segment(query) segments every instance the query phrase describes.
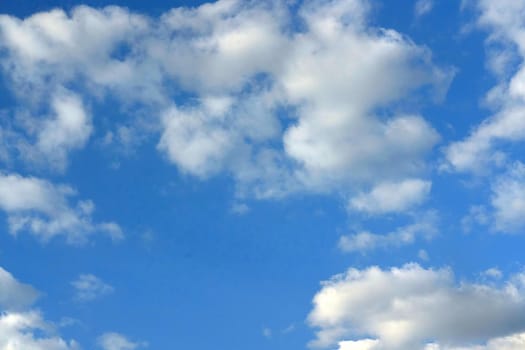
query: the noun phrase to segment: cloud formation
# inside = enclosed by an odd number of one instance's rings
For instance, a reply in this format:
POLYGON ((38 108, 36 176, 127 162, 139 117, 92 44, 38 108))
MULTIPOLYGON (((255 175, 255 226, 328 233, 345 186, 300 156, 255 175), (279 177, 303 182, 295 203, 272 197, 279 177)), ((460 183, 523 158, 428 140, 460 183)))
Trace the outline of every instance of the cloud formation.
POLYGON ((506 164, 508 155, 501 149, 501 145, 522 142, 525 138, 525 123, 522 116, 525 111, 525 70, 522 64, 525 58, 525 43, 523 39, 525 31, 525 21, 521 15, 525 10, 525 1, 516 1, 508 0, 498 1, 483 0, 473 2, 478 18, 477 23, 479 27, 489 31, 489 36, 486 42, 488 54, 488 65, 500 82, 490 90, 486 97, 486 101, 496 112, 484 120, 472 129, 471 133, 464 139, 450 144, 445 150, 446 161, 443 165, 443 169, 459 172, 488 173, 491 166, 502 166, 506 164))
POLYGON ((67 242, 76 244, 84 243, 89 235, 98 232, 109 235, 114 240, 123 239, 123 232, 115 222, 107 222, 97 223, 93 221, 92 216, 95 206, 91 200, 80 200, 73 204, 71 198, 76 196, 76 191, 71 187, 64 185, 55 185, 48 181, 34 177, 24 177, 17 174, 0 173, 0 209, 6 212, 10 234, 15 235, 22 231, 28 232, 45 242, 57 236, 64 236, 67 242))
POLYGON ((525 219, 523 214, 525 211, 525 165, 520 162, 517 162, 509 167, 508 171, 496 179, 492 187, 492 191, 491 204, 494 211, 493 224, 496 231, 511 233, 520 232, 525 226, 525 219))
POLYGON ((18 310, 33 304, 39 294, 35 289, 28 285, 19 282, 6 270, 0 267, 0 308, 9 310, 13 309, 18 310))
POLYGON ((67 341, 55 334, 55 327, 50 323, 44 320, 41 313, 31 308, 39 294, 34 288, 29 285, 21 283, 13 277, 11 273, 0 267, 0 349, 21 350, 76 350, 80 348, 74 340, 67 341))
MULTIPOLYGON (((42 120, 44 128, 38 132, 27 130, 19 136, 26 148, 38 150, 52 167, 65 169, 69 153, 86 146, 98 118, 96 106, 106 95, 116 98, 123 113, 131 116, 130 126, 148 137, 159 135, 158 150, 182 172, 203 178, 224 172, 236 179, 238 194, 260 197, 278 197, 296 191, 353 193, 363 185, 370 187, 386 181, 401 182, 418 176, 426 169, 425 158, 439 140, 439 135, 425 119, 416 113, 389 108, 413 97, 429 101, 442 97, 453 75, 452 70, 433 65, 430 51, 394 30, 371 27, 368 22, 369 4, 363 0, 306 1, 293 13, 285 1, 252 1, 222 0, 194 8, 177 7, 154 19, 114 6, 98 9, 80 5, 68 13, 60 10, 38 13, 24 19, 0 15, 1 65, 19 99, 25 100, 25 90, 34 91, 31 103, 26 103, 30 120, 42 120), (46 117, 36 116, 43 107, 53 112, 46 117), (301 23, 301 30, 291 23, 301 23), (178 95, 190 96, 181 100, 178 95)), ((115 135, 116 130, 100 130, 115 135)), ((16 129, 7 124, 5 131, 16 129)))
MULTIPOLYGON (((66 340, 57 333, 57 325, 44 319, 42 313, 34 308, 33 304, 40 293, 29 285, 19 282, 7 271, 0 267, 0 349, 19 350, 80 350, 81 346, 74 340, 66 340)), ((93 275, 82 275, 72 284, 77 288, 79 300, 87 301, 112 291, 111 287, 103 283, 93 275)), ((147 343, 143 342, 137 343, 132 342, 123 335, 109 331, 97 338, 97 343, 103 350, 132 350, 147 347, 147 343)))
POLYGON ((416 264, 408 264, 398 268, 384 269, 373 267, 360 270, 354 268, 323 283, 322 288, 314 298, 314 307, 308 318, 310 325, 318 329, 317 339, 310 344, 317 347, 327 347, 340 343, 340 349, 349 350, 392 350, 441 349, 491 349, 496 344, 509 344, 522 339, 521 332, 525 331, 525 276, 519 273, 500 285, 472 283, 464 282, 457 284, 450 269, 426 269, 416 264))
POLYGON ((0 348, 4 349, 21 350, 79 350, 80 348, 77 342, 73 340, 67 341, 53 334, 53 327, 42 318, 41 314, 35 311, 29 311, 20 313, 16 312, 4 313, 0 313, 0 348))

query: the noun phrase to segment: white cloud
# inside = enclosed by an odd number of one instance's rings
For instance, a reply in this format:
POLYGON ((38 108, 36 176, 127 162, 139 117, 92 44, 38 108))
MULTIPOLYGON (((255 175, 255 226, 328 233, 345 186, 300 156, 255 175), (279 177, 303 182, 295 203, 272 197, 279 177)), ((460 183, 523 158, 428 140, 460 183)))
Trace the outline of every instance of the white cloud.
POLYGON ((99 347, 105 350, 132 350, 147 347, 147 344, 143 342, 139 343, 136 343, 129 340, 123 335, 113 332, 109 332, 111 333, 106 333, 102 335, 98 338, 98 343, 99 347))
POLYGON ((78 96, 67 92, 62 92, 53 96, 52 106, 55 116, 45 120, 37 136, 37 142, 35 146, 37 152, 37 156, 43 155, 46 161, 54 167, 63 170, 66 166, 69 152, 73 150, 83 148, 87 141, 92 131, 92 126, 90 118, 84 107, 82 102, 78 96))
POLYGON ((417 18, 421 17, 431 12, 434 6, 434 1, 432 0, 417 0, 414 6, 414 13, 417 18))
POLYGON ((76 292, 75 297, 76 300, 83 302, 91 301, 104 296, 110 294, 114 292, 114 288, 97 277, 91 274, 82 274, 74 281, 70 283, 75 289, 76 292))
POLYGON ((429 194, 431 189, 431 182, 418 179, 407 179, 400 182, 379 183, 369 193, 360 193, 349 200, 349 208, 354 210, 372 214, 383 214, 393 212, 403 212, 414 206, 421 204, 429 194))
POLYGON ((41 314, 35 311, 21 312, 0 313, 0 349, 19 350, 79 350, 80 348, 77 342, 73 340, 67 341, 54 334, 53 326, 47 322, 42 318, 41 314))
POLYGON ((306 1, 300 5, 297 13, 292 13, 285 1, 259 2, 222 0, 193 8, 175 8, 156 18, 149 18, 118 7, 95 9, 85 6, 76 7, 68 14, 60 10, 39 13, 22 20, 4 15, 0 17, 0 44, 6 54, 0 62, 22 99, 29 88, 42 104, 49 98, 49 91, 62 91, 73 79, 79 91, 68 95, 66 113, 56 112, 53 121, 61 127, 48 130, 59 131, 60 137, 49 138, 46 131, 36 144, 43 150, 52 149, 59 143, 61 151, 52 154, 64 163, 70 151, 84 147, 91 131, 89 115, 80 99, 97 102, 108 93, 117 97, 122 111, 131 114, 130 124, 141 122, 149 127, 133 128, 143 133, 160 132, 159 150, 184 173, 204 178, 222 172, 228 173, 236 180, 239 193, 265 197, 276 197, 297 191, 329 192, 336 191, 349 195, 362 185, 370 187, 380 182, 397 182, 418 176, 425 167, 425 157, 439 140, 439 135, 422 116, 390 111, 389 105, 408 99, 416 91, 426 99, 439 98, 446 90, 453 74, 434 65, 429 51, 396 31, 371 27, 368 23, 369 4, 365 0, 306 1), (62 116, 77 115, 73 128, 63 128, 62 116), (172 101, 173 90, 196 97, 180 101, 172 101), (297 22, 303 23, 301 32, 294 28, 297 22), (374 113, 379 109, 386 112, 379 117, 374 113))
POLYGON ((224 159, 235 145, 235 140, 231 132, 227 130, 227 126, 222 124, 221 118, 225 115, 218 115, 216 121, 210 120, 210 114, 205 111, 180 111, 174 107, 164 115, 165 129, 159 144, 159 148, 167 153, 171 161, 178 164, 181 169, 199 176, 206 176, 211 173, 215 173, 222 169, 224 159))
MULTIPOLYGON (((25 161, 42 168, 48 168, 62 173, 67 167, 70 154, 77 150, 84 148, 88 141, 93 129, 91 117, 79 95, 65 89, 61 88, 49 95, 49 106, 40 108, 32 108, 20 107, 18 112, 14 112, 14 116, 6 115, 1 122, 0 129, 0 139, 4 144, 0 151, 0 157, 4 161, 11 160, 16 153, 25 161)), ((32 105, 29 101, 26 105, 32 105)))
POLYGON ((377 249, 383 249, 397 247, 412 244, 418 239, 424 239, 428 240, 434 237, 438 232, 438 219, 435 212, 429 212, 416 219, 415 223, 401 227, 394 231, 386 234, 376 234, 365 231, 350 235, 342 236, 339 241, 339 248, 344 252, 356 252, 365 253, 377 249))
POLYGON ((35 289, 28 285, 19 282, 7 271, 0 266, 0 308, 11 310, 18 310, 30 305, 35 301, 39 294, 35 289))
POLYGON ((74 340, 68 342, 55 334, 55 329, 54 325, 44 320, 40 312, 29 309, 39 294, 34 288, 29 285, 21 283, 14 278, 11 273, 0 267, 0 349, 19 350, 75 350, 80 348, 74 340))
POLYGON ((475 205, 470 207, 469 212, 462 220, 463 230, 468 233, 475 227, 487 227, 494 232, 507 233, 521 233, 525 228, 525 219, 523 216, 525 209, 525 165, 518 161, 508 165, 504 172, 496 176, 491 183, 491 196, 487 205, 475 205))
POLYGON ((422 117, 415 115, 392 114, 380 120, 373 111, 409 96, 411 92, 426 85, 439 85, 450 76, 431 65, 429 52, 393 30, 380 30, 367 27, 366 20, 367 13, 363 1, 337 1, 333 2, 312 2, 301 11, 308 29, 305 33, 296 36, 283 72, 278 78, 288 102, 297 106, 297 122, 286 130, 283 137, 286 154, 301 165, 297 171, 299 179, 308 187, 320 190, 331 189, 358 183, 372 183, 407 177, 420 172, 424 167, 424 157, 439 140, 438 134, 422 117))
POLYGON ((43 241, 47 241, 56 236, 64 236, 69 243, 84 243, 89 235, 98 231, 107 234, 114 240, 122 239, 123 235, 119 226, 112 222, 95 223, 92 219, 92 214, 94 210, 94 203, 88 200, 79 201, 73 206, 70 199, 76 195, 75 190, 68 186, 62 185, 55 185, 45 180, 33 177, 23 177, 17 174, 0 174, 0 209, 4 210, 8 217, 9 230, 11 234, 15 235, 22 231, 27 231, 43 241))
POLYGON ((340 349, 349 350, 363 349, 372 350, 393 350, 434 349, 438 346, 448 349, 486 349, 482 347, 468 347, 474 344, 487 344, 511 343, 511 339, 520 339, 519 332, 525 331, 525 276, 520 273, 499 286, 465 282, 455 283, 453 273, 448 269, 425 269, 416 264, 408 264, 398 268, 384 269, 373 267, 360 270, 354 268, 323 283, 322 288, 314 298, 314 307, 308 318, 310 325, 317 328, 317 339, 310 344, 313 346, 328 347, 340 342, 340 349))
POLYGON ((517 162, 503 175, 496 180, 492 187, 492 192, 491 203, 494 210, 493 218, 495 230, 503 232, 519 232, 525 228, 525 165, 519 162, 517 162))
POLYGON ((502 271, 497 268, 493 268, 495 267, 487 269, 483 272, 483 276, 493 279, 500 279, 504 276, 503 275, 502 271))
MULTIPOLYGON (((67 341, 57 333, 57 325, 45 320, 40 312, 32 308, 32 304, 39 294, 33 287, 19 282, 7 271, 0 267, 0 349, 5 350, 81 350, 80 345, 74 340, 67 341)), ((77 289, 79 300, 86 301, 111 292, 113 289, 92 275, 81 275, 78 280, 72 283, 77 289)), ((96 340, 103 350, 132 350, 147 347, 147 343, 143 342, 137 343, 132 342, 122 335, 117 333, 105 333, 96 340)), ((76 320, 65 318, 60 323, 61 327, 76 323, 76 320)))
POLYGON ((501 337, 489 340, 486 344, 482 345, 478 345, 459 347, 452 347, 444 346, 442 347, 436 344, 431 344, 426 346, 424 350, 520 350, 525 348, 525 333, 518 333, 505 337, 501 337))
MULTIPOLYGON (((437 344, 427 344, 424 349, 418 347, 417 350, 421 349, 424 350, 522 350, 525 346, 525 332, 504 337, 496 338, 489 340, 486 344, 482 345, 463 346, 459 347, 441 346, 437 344)), ((381 346, 380 342, 376 340, 360 340, 358 341, 344 341, 339 343, 339 350, 384 350, 385 348, 381 346)), ((412 349, 404 349, 408 350, 412 349)))
POLYGON ((462 218, 461 222, 462 228, 465 233, 470 233, 475 225, 488 225, 492 219, 486 207, 482 205, 474 205, 469 208, 469 213, 462 218))
POLYGON ((499 145, 503 143, 519 142, 525 140, 525 122, 522 116, 525 112, 525 70, 522 64, 525 57, 525 43, 523 39, 525 32, 525 21, 521 15, 525 9, 525 0, 508 0, 498 1, 482 0, 475 3, 479 13, 478 26, 489 30, 489 37, 487 41, 489 60, 488 65, 500 80, 499 84, 490 91, 487 96, 487 103, 497 111, 473 129, 470 134, 463 140, 450 144, 445 150, 446 161, 443 165, 443 169, 461 172, 474 172, 479 173, 486 172, 491 165, 501 166, 506 163, 507 154, 499 150, 499 145))
POLYGON ((339 342, 339 350, 371 350, 378 349, 380 345, 379 341, 375 339, 363 339, 365 340, 349 341, 343 341, 339 342))

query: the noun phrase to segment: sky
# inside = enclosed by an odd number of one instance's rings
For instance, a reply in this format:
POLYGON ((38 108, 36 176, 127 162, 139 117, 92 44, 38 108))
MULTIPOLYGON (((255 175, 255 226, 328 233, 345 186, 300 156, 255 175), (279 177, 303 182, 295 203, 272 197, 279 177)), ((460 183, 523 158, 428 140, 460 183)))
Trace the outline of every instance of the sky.
POLYGON ((525 268, 523 260, 525 209, 525 0, 403 0, 232 0, 206 1, 72 0, 0 0, 0 350, 103 350, 228 349, 275 350, 318 349, 341 350, 521 350, 525 348, 525 268))

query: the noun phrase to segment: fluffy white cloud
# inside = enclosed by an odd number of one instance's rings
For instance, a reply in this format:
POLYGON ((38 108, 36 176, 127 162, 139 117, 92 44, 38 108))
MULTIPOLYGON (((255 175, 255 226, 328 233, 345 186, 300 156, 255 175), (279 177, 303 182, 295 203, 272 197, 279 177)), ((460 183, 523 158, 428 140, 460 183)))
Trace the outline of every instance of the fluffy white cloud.
POLYGON ((49 107, 43 107, 44 111, 20 108, 21 112, 15 113, 13 118, 5 118, 0 124, 0 136, 4 137, 3 153, 5 151, 4 162, 13 157, 13 153, 18 153, 20 158, 42 168, 49 168, 62 173, 67 167, 70 154, 85 147, 92 133, 93 128, 91 116, 79 95, 62 88, 49 95, 50 103, 49 107))
MULTIPOLYGON (((2 60, 2 64, 10 68, 13 81, 19 93, 23 93, 30 89, 33 94, 44 93, 46 88, 58 86, 68 80, 83 76, 104 87, 131 85, 128 89, 135 87, 133 83, 137 83, 134 68, 141 72, 141 67, 134 67, 135 60, 119 60, 111 55, 117 49, 132 44, 147 27, 147 19, 119 7, 111 6, 101 9, 96 9, 85 6, 78 6, 73 9, 70 15, 59 9, 35 14, 23 20, 7 15, 0 16, 0 35, 3 47, 9 50, 7 59, 2 60)), ((143 82, 149 82, 150 77, 143 75, 143 82)), ((143 94, 149 90, 144 89, 143 94)))
POLYGON ((400 182, 381 183, 376 186, 368 193, 360 193, 349 200, 349 208, 354 210, 372 214, 381 214, 393 212, 403 212, 414 206, 422 203, 429 194, 431 189, 431 182, 418 179, 407 179, 400 182))
POLYGON ((518 232, 525 229, 525 165, 519 162, 509 168, 507 173, 501 176, 497 179, 492 187, 492 192, 491 203, 494 210, 493 216, 494 226, 495 230, 505 232, 518 232))
MULTIPOLYGON (((67 341, 58 334, 56 325, 44 319, 41 312, 32 309, 32 305, 39 293, 32 287, 18 281, 7 271, 0 267, 0 349, 5 350, 81 350, 80 345, 74 340, 67 341)), ((89 300, 112 291, 111 287, 103 283, 93 275, 81 275, 73 284, 77 290, 79 298, 84 301, 89 300)), ((147 347, 147 342, 134 343, 119 333, 105 333, 97 339, 97 343, 103 350, 132 350, 147 347)), ((70 323, 71 319, 65 322, 70 323)))
MULTIPOLYGON (((366 0, 304 1, 293 14, 286 1, 250 2, 235 0, 221 0, 193 8, 175 8, 156 18, 149 18, 118 7, 98 9, 80 5, 69 13, 59 10, 39 13, 22 20, 4 15, 0 19, 0 44, 4 53, 0 62, 22 100, 30 87, 40 102, 74 80, 79 95, 86 94, 95 102, 106 94, 116 96, 123 110, 149 126, 134 128, 142 133, 161 132, 158 149, 183 172, 204 178, 222 171, 231 174, 237 182, 239 191, 262 197, 279 196, 296 191, 342 191, 347 196, 363 184, 369 187, 384 181, 397 182, 417 176, 425 167, 425 156, 439 140, 437 132, 419 115, 389 112, 389 106, 407 98, 417 91, 419 96, 438 97, 446 90, 453 74, 434 65, 429 51, 394 30, 371 27, 367 22, 369 6, 366 0), (190 98, 172 98, 179 93, 190 98), (385 111, 380 117, 375 114, 378 109, 385 111), (296 22, 302 23, 301 30, 296 30, 296 22)), ((37 138, 37 147, 63 162, 70 151, 85 146, 92 127, 85 105, 72 93, 58 107, 54 104, 55 115, 37 138), (45 151, 60 148, 59 152, 45 151)))
POLYGON ((114 240, 122 239, 123 234, 119 226, 112 222, 95 223, 92 219, 92 214, 94 210, 94 203, 88 200, 78 201, 74 206, 71 200, 76 194, 75 190, 68 186, 62 185, 55 185, 45 180, 33 177, 23 177, 17 174, 0 174, 0 209, 6 212, 8 217, 9 231, 14 235, 22 231, 28 231, 43 241, 47 241, 56 236, 64 236, 69 243, 82 243, 86 241, 88 235, 97 232, 108 234, 114 240))
POLYGON ((54 325, 44 320, 40 312, 29 309, 39 294, 33 287, 18 281, 7 271, 0 267, 0 349, 19 350, 75 350, 80 348, 74 340, 66 341, 56 334, 54 325))
MULTIPOLYGON (((525 333, 520 333, 509 336, 491 339, 484 345, 463 346, 459 347, 441 346, 437 344, 427 344, 424 348, 418 348, 413 350, 493 350, 522 350, 525 346, 525 333)), ((344 341, 339 343, 339 350, 383 350, 385 349, 378 340, 374 340, 368 339, 369 340, 349 341, 344 341)), ((410 348, 405 350, 411 350, 410 348)))
POLYGON ((98 344, 102 349, 107 350, 132 350, 145 347, 148 345, 144 342, 140 343, 136 343, 129 340, 124 336, 118 333, 110 332, 111 333, 106 333, 102 335, 98 338, 98 344))
POLYGON ((523 215, 525 208, 525 165, 520 162, 515 162, 507 167, 505 172, 497 176, 492 180, 491 187, 491 195, 488 205, 477 205, 471 207, 468 214, 462 220, 463 229, 469 233, 475 226, 488 227, 494 232, 509 233, 521 233, 525 228, 525 219, 523 215))
POLYGON ((339 342, 339 350, 372 350, 376 349, 380 346, 380 342, 378 340, 374 339, 363 339, 365 340, 349 341, 343 341, 339 342))
POLYGON ((35 301, 39 293, 33 288, 16 280, 8 271, 0 267, 0 308, 9 310, 14 309, 18 310, 30 305, 35 301))
POLYGON ((402 246, 412 244, 419 238, 428 240, 434 237, 438 232, 438 219, 435 212, 429 212, 416 219, 415 223, 401 227, 394 231, 386 234, 376 234, 365 231, 355 234, 342 236, 339 241, 339 248, 345 252, 359 252, 364 253, 376 249, 382 249, 402 246))
POLYGON ((322 190, 337 188, 358 183, 367 183, 406 177, 424 169, 424 156, 439 140, 438 134, 422 117, 415 115, 389 115, 381 119, 374 115, 374 111, 406 97, 416 89, 432 84, 439 85, 451 78, 449 74, 432 66, 428 52, 397 32, 372 28, 367 25, 367 3, 363 1, 341 1, 327 2, 313 1, 307 3, 300 12, 308 31, 295 35, 289 57, 285 58, 284 70, 277 78, 288 103, 297 107, 297 122, 286 130, 283 137, 286 154, 300 165, 296 175, 307 187, 322 190))
POLYGON ((90 118, 85 109, 82 102, 78 96, 66 92, 62 92, 53 96, 52 107, 55 114, 52 118, 46 119, 37 135, 38 140, 35 146, 38 152, 44 156, 49 163, 58 168, 64 169, 69 151, 83 147, 87 141, 92 131, 92 126, 90 118))
POLYGON ((314 307, 308 319, 311 326, 318 328, 317 339, 312 342, 312 346, 327 347, 340 342, 340 349, 349 350, 403 350, 430 349, 491 349, 496 344, 512 344, 522 338, 519 333, 525 331, 525 276, 521 274, 516 275, 501 285, 472 283, 464 282, 457 284, 450 269, 425 269, 416 264, 408 264, 399 268, 384 269, 372 267, 361 270, 352 269, 323 283, 322 288, 314 298, 314 307), (481 344, 477 348, 472 344, 481 344), (482 346, 487 342, 487 347, 482 346))
POLYGON ((446 162, 442 168, 462 172, 485 172, 489 165, 504 165, 507 155, 499 150, 498 145, 504 142, 516 142, 525 140, 525 121, 522 117, 525 112, 525 70, 522 64, 525 57, 525 20, 521 15, 525 10, 525 0, 508 0, 498 1, 482 0, 475 2, 479 17, 478 22, 479 26, 488 29, 490 34, 487 42, 489 54, 489 66, 500 79, 500 83, 487 94, 487 102, 498 111, 473 129, 469 136, 463 140, 451 144, 445 149, 446 162))
POLYGON ((91 301, 100 297, 110 294, 114 292, 114 288, 110 285, 106 283, 96 276, 91 274, 82 274, 74 281, 70 284, 75 288, 76 292, 75 299, 79 301, 84 302, 91 301))
POLYGON ((54 334, 53 326, 45 321, 39 312, 34 311, 20 312, 0 313, 0 349, 19 350, 73 350, 80 349, 78 343, 73 340, 67 341, 54 334))

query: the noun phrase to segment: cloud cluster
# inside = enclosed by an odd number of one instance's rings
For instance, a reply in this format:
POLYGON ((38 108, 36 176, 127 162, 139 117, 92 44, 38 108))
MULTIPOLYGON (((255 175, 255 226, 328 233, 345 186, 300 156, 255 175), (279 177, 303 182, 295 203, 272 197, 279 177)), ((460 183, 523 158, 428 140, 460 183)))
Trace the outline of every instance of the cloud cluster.
MULTIPOLYGON (((32 307, 39 294, 34 288, 17 280, 7 271, 0 267, 0 349, 19 350, 80 350, 81 346, 74 340, 66 340, 57 334, 57 325, 44 319, 43 314, 32 307)), ((132 350, 147 347, 147 343, 143 342, 137 343, 132 342, 123 335, 112 332, 107 332, 98 337, 97 342, 100 348, 106 350, 132 350)), ((95 283, 92 275, 81 276, 76 284, 85 300, 91 299, 94 294, 100 295, 99 280, 95 278, 95 283)))
POLYGON ((0 267, 0 349, 25 350, 29 349, 40 350, 73 350, 80 349, 78 345, 74 340, 67 341, 56 335, 52 324, 45 321, 40 312, 30 309, 39 294, 33 287, 22 283, 17 280, 7 271, 0 267))
POLYGON ((0 314, 0 348, 4 349, 21 350, 31 349, 38 350, 76 350, 80 349, 78 343, 73 340, 67 341, 54 334, 53 326, 44 320, 39 312, 33 311, 27 312, 13 312, 0 314))
POLYGON ((293 12, 284 1, 255 1, 222 0, 193 8, 177 7, 156 18, 147 17, 119 7, 96 9, 85 6, 76 7, 69 13, 59 10, 39 13, 25 19, 0 15, 0 64, 20 99, 28 89, 34 91, 29 115, 36 114, 44 107, 52 111, 51 115, 28 117, 43 122, 44 128, 38 132, 25 131, 25 146, 33 149, 57 169, 65 169, 69 152, 84 147, 93 131, 92 118, 105 118, 96 114, 96 107, 107 95, 119 101, 119 111, 146 122, 150 128, 137 128, 143 133, 160 133, 158 149, 183 172, 203 178, 222 172, 230 173, 236 181, 239 193, 261 197, 276 197, 297 191, 339 191, 350 194, 362 185, 372 186, 381 181, 401 181, 421 175, 425 168, 425 157, 439 140, 439 135, 422 116, 399 108, 399 102, 412 98, 433 99, 443 96, 453 75, 450 70, 438 68, 432 63, 430 51, 394 30, 371 27, 368 23, 369 4, 363 0, 305 1, 293 12), (45 107, 50 94, 52 103, 45 107))
POLYGON ((121 228, 115 223, 111 222, 95 223, 91 217, 95 208, 93 202, 89 200, 80 200, 75 203, 70 199, 77 195, 74 189, 65 185, 55 185, 48 181, 34 177, 24 177, 17 174, 0 173, 0 209, 7 213, 10 233, 14 235, 23 230, 27 231, 41 240, 45 242, 56 236, 64 236, 68 242, 77 244, 85 242, 89 235, 98 232, 107 234, 114 240, 122 239, 123 235, 121 228))
POLYGON ((452 143, 445 150, 446 161, 442 168, 454 171, 479 173, 488 172, 487 168, 494 165, 499 166, 505 165, 508 155, 500 149, 502 144, 519 142, 525 140, 525 122, 523 116, 525 109, 525 70, 522 64, 525 58, 525 43, 523 39, 525 32, 525 20, 521 14, 525 11, 525 1, 504 0, 500 1, 481 0, 474 2, 478 17, 477 25, 489 31, 489 36, 487 40, 488 59, 488 65, 498 78, 500 82, 487 94, 486 101, 496 112, 473 128, 470 134, 463 140, 452 143))
POLYGON ((506 173, 497 178, 492 187, 492 194, 491 203, 494 210, 494 227, 496 231, 515 233, 525 228, 525 219, 523 214, 525 211, 525 165, 520 162, 515 162, 506 173))
POLYGON ((522 232, 525 227, 525 219, 523 215, 525 208, 525 165, 519 161, 508 165, 505 171, 492 179, 491 192, 488 205, 472 205, 468 214, 462 220, 463 227, 466 232, 471 231, 474 226, 482 227, 485 226, 495 232, 517 234, 522 232))
POLYGON ((399 268, 383 269, 372 267, 361 270, 352 269, 323 283, 323 287, 314 298, 314 307, 309 316, 311 326, 318 328, 317 339, 312 342, 312 346, 327 347, 339 342, 341 350, 376 350, 493 349, 496 344, 501 344, 502 349, 517 349, 519 344, 523 344, 523 334, 525 330, 525 276, 519 273, 500 285, 462 282, 457 284, 450 269, 425 269, 416 264, 408 264, 399 268))

